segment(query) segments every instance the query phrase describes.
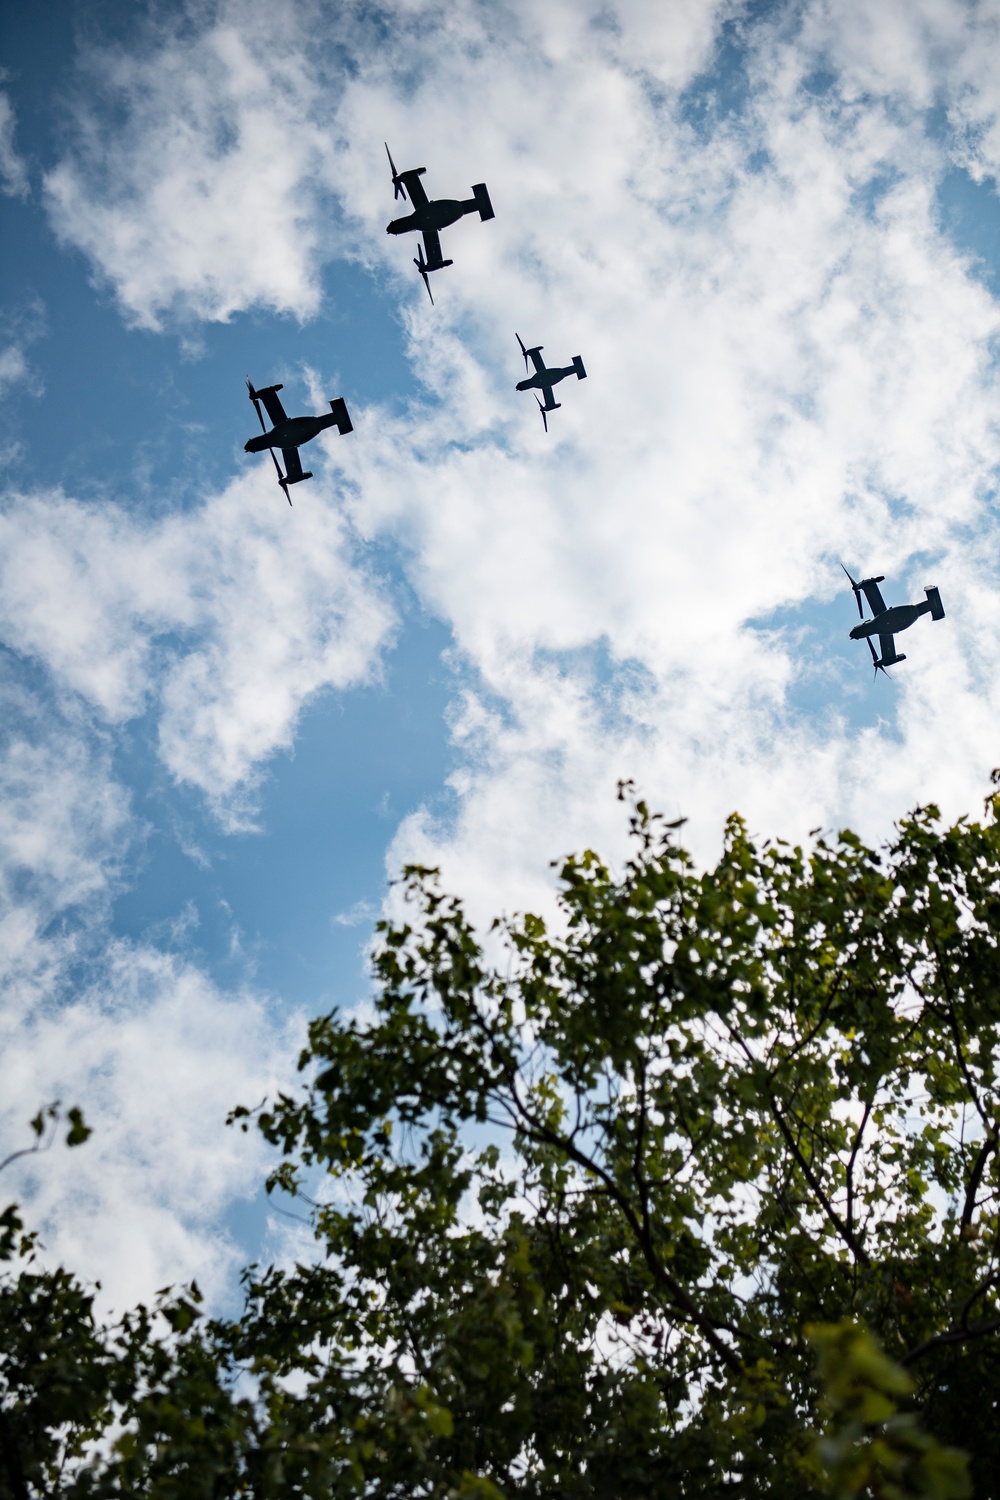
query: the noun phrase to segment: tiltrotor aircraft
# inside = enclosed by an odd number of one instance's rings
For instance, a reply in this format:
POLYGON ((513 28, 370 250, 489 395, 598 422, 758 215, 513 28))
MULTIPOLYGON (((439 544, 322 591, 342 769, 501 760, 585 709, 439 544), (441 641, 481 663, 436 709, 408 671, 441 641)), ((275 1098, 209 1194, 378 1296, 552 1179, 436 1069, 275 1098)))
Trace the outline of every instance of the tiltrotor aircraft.
POLYGON ((331 414, 288 418, 277 394, 283 387, 280 383, 256 391, 247 376, 246 385, 261 424, 262 434, 247 441, 245 452, 260 452, 270 448, 280 486, 291 506, 288 486, 312 477, 311 472, 303 471, 298 449, 328 427, 336 426, 343 436, 352 431, 353 427, 345 401, 341 398, 330 400, 331 414), (280 447, 285 468, 284 474, 273 451, 280 447), (268 432, 261 410, 262 403, 273 426, 268 432))
POLYGON ((878 585, 885 580, 883 575, 856 582, 841 563, 854 591, 862 623, 850 630, 851 639, 867 639, 873 662, 875 673, 905 660, 905 654, 896 654, 894 634, 908 628, 922 615, 929 613, 934 621, 944 618, 945 613, 937 587, 925 587, 925 602, 886 607, 878 585), (865 620, 861 597, 863 591, 873 615, 870 620, 865 620), (872 638, 878 634, 881 654, 876 651, 872 638))
POLYGON ((418 231, 424 240, 414 261, 433 305, 429 276, 431 272, 452 265, 452 261, 443 258, 439 233, 466 215, 478 212, 483 223, 495 216, 486 185, 481 182, 472 186, 473 197, 468 200, 429 200, 420 179, 426 169, 421 167, 398 173, 386 143, 386 149, 391 169, 395 197, 409 198, 414 212, 389 223, 387 233, 397 235, 418 231))
POLYGON ((544 403, 536 396, 546 432, 547 430, 547 413, 559 408, 561 404, 554 401, 553 386, 574 373, 581 380, 587 377, 581 356, 574 356, 570 365, 566 367, 546 367, 541 356, 542 345, 527 349, 517 333, 516 335, 525 363, 525 369, 529 370, 529 358, 534 367, 534 373, 516 384, 517 391, 542 390, 545 395, 544 403))

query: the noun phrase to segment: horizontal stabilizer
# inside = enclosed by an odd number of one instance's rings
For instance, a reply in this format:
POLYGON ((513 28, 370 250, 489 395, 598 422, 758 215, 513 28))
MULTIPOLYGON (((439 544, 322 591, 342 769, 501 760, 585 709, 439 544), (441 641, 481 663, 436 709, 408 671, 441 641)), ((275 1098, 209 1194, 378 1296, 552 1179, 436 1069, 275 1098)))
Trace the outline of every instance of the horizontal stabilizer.
POLYGON ((930 606, 930 611, 932 620, 939 620, 945 617, 945 612, 941 600, 939 591, 936 586, 925 587, 925 593, 930 606))
POLYGON ((472 186, 473 197, 481 219, 484 222, 496 216, 490 199, 486 184, 480 183, 472 186))
POLYGON ((578 379, 582 379, 586 378, 586 372, 581 356, 573 356, 572 365, 578 379))
POLYGON ((345 435, 353 430, 353 424, 350 418, 346 404, 343 398, 337 398, 329 402, 336 424, 341 435, 345 435))

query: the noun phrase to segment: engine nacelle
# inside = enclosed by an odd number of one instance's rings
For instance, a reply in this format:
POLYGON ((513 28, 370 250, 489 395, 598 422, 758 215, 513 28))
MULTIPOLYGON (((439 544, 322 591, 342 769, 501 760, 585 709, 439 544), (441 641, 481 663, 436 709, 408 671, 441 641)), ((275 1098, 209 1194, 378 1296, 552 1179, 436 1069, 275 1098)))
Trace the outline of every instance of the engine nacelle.
POLYGON ((926 597, 930 605, 930 611, 932 620, 939 620, 945 617, 945 612, 941 600, 939 590, 935 585, 931 587, 925 587, 925 591, 926 597))

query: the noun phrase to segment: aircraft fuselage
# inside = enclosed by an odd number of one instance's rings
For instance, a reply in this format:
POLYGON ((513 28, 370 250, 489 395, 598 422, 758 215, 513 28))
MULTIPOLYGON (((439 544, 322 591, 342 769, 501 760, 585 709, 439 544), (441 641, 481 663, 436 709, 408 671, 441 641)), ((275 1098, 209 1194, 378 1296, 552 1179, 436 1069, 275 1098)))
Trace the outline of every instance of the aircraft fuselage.
POLYGON ((556 384, 568 377, 577 373, 573 365, 566 367, 553 367, 538 371, 516 384, 516 390, 520 392, 532 389, 549 390, 556 384))
POLYGON ((863 621, 850 630, 850 638, 856 640, 877 635, 893 635, 908 628, 922 615, 932 611, 932 605, 928 600, 918 604, 907 604, 890 607, 870 620, 863 621))
POLYGON ((320 432, 338 424, 336 414, 332 413, 324 415, 287 418, 272 429, 250 439, 245 445, 245 452, 262 452, 269 448, 297 448, 315 438, 320 432))
POLYGON ((401 218, 391 221, 387 227, 387 233, 397 235, 413 232, 440 231, 452 225, 464 216, 479 211, 480 205, 474 197, 464 201, 447 199, 433 200, 401 218))

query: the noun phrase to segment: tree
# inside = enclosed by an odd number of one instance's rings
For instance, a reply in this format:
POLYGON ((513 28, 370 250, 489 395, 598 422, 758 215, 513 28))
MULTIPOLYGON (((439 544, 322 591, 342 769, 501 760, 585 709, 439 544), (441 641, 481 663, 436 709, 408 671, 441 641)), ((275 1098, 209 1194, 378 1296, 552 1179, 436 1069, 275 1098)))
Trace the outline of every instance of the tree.
POLYGON ((62 1493, 77 1495, 411 1495, 635 1500, 679 1496, 1000 1496, 1000 1250, 997 1063, 1000 1008, 1000 796, 989 798, 985 822, 942 827, 936 808, 917 809, 880 854, 848 832, 805 850, 776 842, 757 848, 734 816, 717 866, 698 874, 670 826, 632 802, 633 855, 617 875, 589 851, 561 866, 558 924, 529 915, 494 924, 489 961, 458 900, 442 893, 434 870, 405 871, 413 921, 380 926, 374 1018, 327 1016, 313 1023, 301 1062, 307 1089, 236 1121, 260 1129, 283 1153, 269 1184, 308 1205, 319 1249, 309 1264, 245 1272, 245 1314, 235 1322, 201 1319, 193 1294, 164 1303, 165 1324, 143 1309, 97 1339, 118 1384, 107 1400, 124 1433, 75 1475, 66 1465, 62 1493))

